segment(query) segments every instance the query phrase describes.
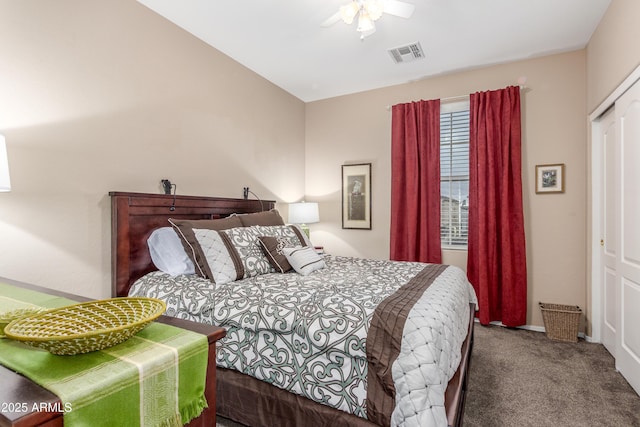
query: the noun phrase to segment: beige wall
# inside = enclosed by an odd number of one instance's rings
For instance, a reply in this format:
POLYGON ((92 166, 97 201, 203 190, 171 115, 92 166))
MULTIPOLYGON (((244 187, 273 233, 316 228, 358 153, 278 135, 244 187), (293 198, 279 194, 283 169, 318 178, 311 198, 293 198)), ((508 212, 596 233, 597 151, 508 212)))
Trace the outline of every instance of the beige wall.
POLYGON ((304 103, 226 57, 133 0, 85 1, 1 0, 0 7, 0 131, 6 136, 13 191, 0 194, 0 276, 97 298, 110 296, 110 191, 161 192, 159 181, 164 177, 174 181, 180 194, 242 197, 242 186, 248 186, 262 198, 288 202, 304 196, 304 103))
POLYGON ((634 69, 640 65, 640 27, 639 23, 640 15, 640 0, 613 0, 589 42, 586 50, 587 54, 587 101, 588 112, 591 112, 611 94, 634 69))
MULTIPOLYGON (((390 190, 390 105, 422 99, 445 98, 517 84, 519 77, 526 77, 526 89, 522 94, 523 130, 523 186, 528 259, 529 303, 528 324, 542 326, 543 322, 537 305, 538 301, 580 305, 584 308, 586 295, 586 97, 585 50, 572 52, 474 70, 358 94, 309 103, 306 109, 306 197, 320 202, 321 223, 312 225, 311 236, 314 243, 323 244, 327 251, 338 254, 380 258, 389 258, 390 190), (373 227, 371 231, 341 229, 340 208, 341 165, 353 162, 372 162, 373 209, 372 213, 373 227), (566 163, 566 193, 536 195, 534 178, 535 164, 566 163)), ((465 266, 467 255, 463 252, 444 253, 444 262, 465 266)))

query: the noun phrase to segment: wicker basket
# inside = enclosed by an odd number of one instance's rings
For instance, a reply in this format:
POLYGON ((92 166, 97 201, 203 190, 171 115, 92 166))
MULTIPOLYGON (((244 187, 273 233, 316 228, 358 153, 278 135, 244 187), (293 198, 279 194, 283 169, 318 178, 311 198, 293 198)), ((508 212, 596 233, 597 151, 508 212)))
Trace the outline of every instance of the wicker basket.
POLYGON ((580 318, 582 311, 578 306, 565 305, 544 303, 540 302, 539 304, 542 314, 547 337, 553 340, 572 342, 578 342, 578 330, 580 318))
POLYGON ((5 337, 23 342, 31 346, 43 349, 57 355, 71 355, 90 352, 110 347, 127 340, 164 312, 166 308, 165 303, 157 299, 139 297, 117 298, 89 302, 62 307, 31 315, 14 320, 4 328, 5 337))

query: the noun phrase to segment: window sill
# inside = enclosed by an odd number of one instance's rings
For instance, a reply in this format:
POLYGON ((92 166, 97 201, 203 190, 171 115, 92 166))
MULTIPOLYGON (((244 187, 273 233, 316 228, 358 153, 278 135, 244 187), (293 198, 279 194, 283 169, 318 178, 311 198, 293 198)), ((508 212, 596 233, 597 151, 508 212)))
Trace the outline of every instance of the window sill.
POLYGON ((467 252, 468 248, 467 246, 441 246, 442 251, 443 250, 450 251, 461 251, 467 252))

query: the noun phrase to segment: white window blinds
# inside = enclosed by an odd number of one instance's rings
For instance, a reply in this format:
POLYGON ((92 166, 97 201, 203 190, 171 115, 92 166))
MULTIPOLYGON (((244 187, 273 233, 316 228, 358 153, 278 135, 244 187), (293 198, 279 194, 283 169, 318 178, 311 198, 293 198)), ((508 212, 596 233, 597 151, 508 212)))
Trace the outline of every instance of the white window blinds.
POLYGON ((441 198, 441 243, 443 248, 463 249, 467 246, 468 228, 469 174, 469 108, 468 103, 443 104, 440 117, 440 136, 441 198))

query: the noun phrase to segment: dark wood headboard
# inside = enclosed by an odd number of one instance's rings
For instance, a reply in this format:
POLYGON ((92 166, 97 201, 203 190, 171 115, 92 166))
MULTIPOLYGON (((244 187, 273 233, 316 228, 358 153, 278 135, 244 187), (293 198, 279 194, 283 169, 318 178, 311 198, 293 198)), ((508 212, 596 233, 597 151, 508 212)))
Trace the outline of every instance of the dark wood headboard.
POLYGON ((213 197, 181 196, 158 194, 119 192, 110 192, 112 211, 111 251, 112 261, 112 296, 127 296, 129 289, 135 280, 156 269, 152 262, 147 245, 147 239, 154 230, 161 227, 170 226, 168 218, 185 219, 213 219, 225 217, 235 213, 249 213, 272 209, 276 206, 274 201, 266 201, 213 197))

